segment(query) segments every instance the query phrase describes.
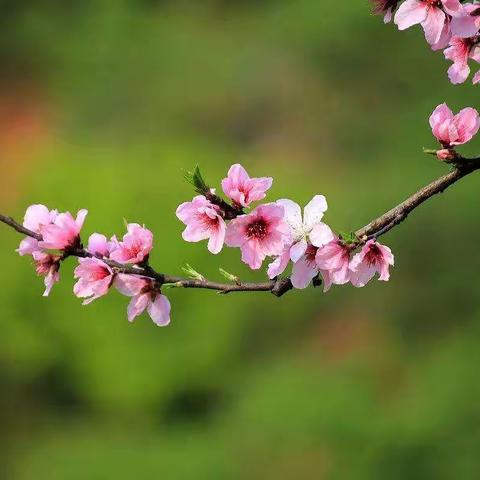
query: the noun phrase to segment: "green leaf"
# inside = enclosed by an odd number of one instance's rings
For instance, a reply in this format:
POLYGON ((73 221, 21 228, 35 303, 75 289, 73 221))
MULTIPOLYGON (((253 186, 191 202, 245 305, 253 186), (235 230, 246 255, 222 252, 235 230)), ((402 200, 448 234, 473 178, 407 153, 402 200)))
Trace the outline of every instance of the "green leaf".
POLYGON ((204 180, 198 165, 196 165, 193 171, 188 171, 183 175, 186 181, 194 186, 197 193, 203 194, 211 190, 204 180))

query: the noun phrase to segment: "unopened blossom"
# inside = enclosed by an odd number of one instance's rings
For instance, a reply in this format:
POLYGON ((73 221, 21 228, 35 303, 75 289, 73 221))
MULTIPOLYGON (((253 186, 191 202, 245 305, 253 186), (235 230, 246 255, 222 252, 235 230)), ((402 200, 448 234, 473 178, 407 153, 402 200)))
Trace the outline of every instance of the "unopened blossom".
POLYGON ((442 161, 448 162, 455 159, 457 155, 456 154, 455 150, 451 149, 441 149, 436 152, 436 154, 437 158, 442 161))
MULTIPOLYGON (((28 207, 24 217, 23 226, 29 230, 37 234, 41 234, 40 230, 41 226, 53 224, 58 213, 56 210, 49 210, 46 206, 39 204, 35 205, 28 207)), ((36 251, 41 250, 38 240, 32 237, 27 237, 22 240, 17 251, 21 255, 31 255, 36 251)))
POLYGON ((464 144, 471 140, 474 135, 478 132, 480 125, 480 118, 477 110, 470 108, 465 108, 455 115, 445 103, 438 106, 431 115, 429 120, 433 135, 436 137, 443 147, 447 149, 453 146, 464 144))
POLYGON ((285 213, 284 220, 290 228, 291 235, 290 244, 290 258, 293 262, 297 262, 304 254, 307 249, 309 243, 319 247, 328 243, 334 239, 334 235, 330 227, 321 221, 325 212, 328 208, 326 200, 323 195, 317 195, 305 206, 302 219, 302 212, 300 206, 291 200, 287 199, 278 200, 276 203, 284 208, 285 213))
POLYGON ((83 305, 88 304, 100 297, 107 294, 114 278, 114 273, 108 265, 98 258, 80 258, 79 263, 74 272, 74 278, 78 279, 73 290, 75 295, 80 298, 85 298, 83 305))
POLYGON ((225 242, 227 246, 234 247, 240 247, 242 255, 242 261, 254 269, 260 268, 266 256, 277 256, 281 254, 284 248, 285 241, 288 237, 290 230, 287 224, 283 221, 284 213, 284 207, 273 203, 258 206, 249 214, 240 216, 231 221, 227 228, 225 242))
POLYGON ((105 235, 97 233, 93 233, 89 238, 87 247, 87 251, 92 255, 98 257, 102 257, 109 258, 112 251, 115 250, 118 243, 114 237, 109 241, 105 235))
POLYGON ((59 268, 60 270, 60 256, 47 253, 40 251, 34 251, 32 254, 35 264, 36 271, 37 275, 44 277, 44 283, 46 288, 43 296, 48 296, 52 288, 60 279, 59 268))
POLYGON ((127 232, 123 237, 121 242, 117 241, 114 249, 110 254, 110 258, 115 261, 124 264, 128 263, 133 264, 138 264, 148 259, 148 256, 153 247, 153 235, 151 231, 135 223, 127 224, 127 232))
POLYGON ((388 23, 391 21, 393 13, 395 10, 400 0, 372 0, 373 6, 373 10, 375 14, 382 15, 384 16, 384 23, 388 23))
MULTIPOLYGON (((449 47, 444 50, 444 55, 447 60, 451 60, 453 63, 448 70, 448 76, 452 84, 461 84, 467 79, 470 73, 470 68, 468 63, 469 59, 472 59, 478 63, 480 63, 480 49, 476 40, 469 38, 452 37, 450 41, 449 47)), ((473 79, 473 83, 478 83, 478 72, 473 79)))
MULTIPOLYGON (((450 18, 460 17, 468 15, 459 0, 405 0, 399 7, 395 14, 394 21, 400 31, 417 24, 421 24, 424 30, 427 42, 436 49, 441 48, 447 44, 451 35, 450 28, 450 18)), ((456 35, 464 36, 461 34, 471 35, 469 30, 465 32, 456 31, 456 35)))
POLYGON ((131 322, 138 316, 146 310, 154 323, 159 326, 167 326, 170 322, 170 314, 171 306, 167 297, 161 294, 160 290, 156 286, 153 280, 133 275, 120 274, 116 276, 114 283, 119 292, 132 298, 127 310, 128 320, 131 322))
POLYGON ((254 178, 250 178, 247 172, 241 164, 235 164, 230 167, 226 178, 221 181, 224 194, 231 199, 237 206, 244 207, 248 207, 251 203, 264 199, 266 195, 266 191, 270 189, 272 185, 273 179, 269 177, 254 178))
POLYGON ((349 267, 350 281, 356 287, 364 287, 378 272, 380 281, 388 281, 390 277, 389 267, 394 265, 394 256, 389 248, 373 240, 368 240, 359 253, 355 254, 350 263, 349 267))
POLYGON ((64 250, 78 246, 80 243, 80 232, 88 212, 87 210, 83 209, 78 212, 76 218, 73 218, 70 212, 60 213, 56 216, 53 222, 47 225, 42 224, 39 229, 44 241, 39 242, 39 246, 44 249, 51 249, 64 250))
POLYGON ((350 279, 349 265, 350 261, 350 248, 337 238, 333 241, 322 247, 317 250, 315 260, 317 266, 322 273, 324 280, 325 286, 328 290, 330 284, 336 284, 341 285, 347 283, 350 279))
POLYGON ((182 234, 184 240, 190 242, 196 242, 208 239, 208 249, 211 253, 216 254, 222 250, 225 238, 226 224, 222 216, 220 207, 212 203, 203 196, 200 195, 193 198, 191 202, 182 203, 176 210, 176 216, 187 226, 182 234))

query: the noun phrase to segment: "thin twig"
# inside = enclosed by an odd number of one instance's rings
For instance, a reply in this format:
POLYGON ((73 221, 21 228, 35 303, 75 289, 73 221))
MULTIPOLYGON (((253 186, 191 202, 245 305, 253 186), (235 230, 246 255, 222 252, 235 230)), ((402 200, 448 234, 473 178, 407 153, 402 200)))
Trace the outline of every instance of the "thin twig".
POLYGON ((412 195, 404 201, 390 210, 355 232, 355 234, 360 241, 359 243, 371 238, 376 238, 383 235, 406 219, 410 212, 435 195, 442 192, 462 178, 480 168, 480 158, 469 159, 459 158, 457 162, 451 171, 445 175, 427 185, 412 195))

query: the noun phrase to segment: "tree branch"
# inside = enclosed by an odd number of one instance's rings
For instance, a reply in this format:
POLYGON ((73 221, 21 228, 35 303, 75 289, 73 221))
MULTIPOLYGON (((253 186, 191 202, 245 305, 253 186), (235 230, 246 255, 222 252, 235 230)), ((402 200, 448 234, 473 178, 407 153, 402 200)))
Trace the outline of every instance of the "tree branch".
MULTIPOLYGON (((355 232, 358 241, 353 247, 359 246, 368 240, 383 235, 405 220, 409 213, 433 196, 442 192, 462 178, 479 169, 480 169, 480 158, 467 159, 457 156, 452 171, 427 185, 390 210, 355 232)), ((138 275, 155 280, 160 286, 168 284, 173 287, 214 290, 219 293, 226 294, 232 292, 270 292, 275 296, 280 297, 293 288, 290 278, 279 278, 264 282, 256 283, 219 283, 205 279, 197 280, 176 276, 172 276, 157 272, 149 264, 137 265, 123 265, 109 259, 102 258, 103 262, 110 266, 114 272, 133 275, 138 275)), ((41 241, 42 236, 24 227, 12 218, 0 214, 0 221, 18 232, 41 241)), ((82 258, 94 256, 83 248, 76 248, 67 251, 62 258, 62 261, 71 256, 82 258)), ((233 208, 227 213, 233 217, 242 212, 233 208)))
POLYGON ((383 235, 406 219, 410 212, 435 195, 442 192, 462 178, 476 170, 480 169, 480 158, 466 159, 462 157, 457 157, 453 169, 445 175, 427 185, 412 195, 404 201, 390 210, 355 232, 360 244, 371 238, 377 238, 383 235))

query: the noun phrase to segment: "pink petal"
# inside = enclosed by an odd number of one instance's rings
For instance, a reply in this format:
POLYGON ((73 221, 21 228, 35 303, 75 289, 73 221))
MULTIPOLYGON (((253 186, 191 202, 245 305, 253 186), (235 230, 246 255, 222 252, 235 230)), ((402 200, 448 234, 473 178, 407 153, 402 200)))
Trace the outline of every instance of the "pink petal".
POLYGON ((303 223, 307 231, 314 227, 314 226, 320 222, 328 208, 327 202, 325 196, 321 195, 317 195, 304 207, 304 218, 303 223))
POLYGON ((128 306, 127 311, 127 316, 129 321, 131 322, 145 310, 150 302, 150 298, 149 294, 140 294, 142 295, 137 295, 132 298, 128 306))
POLYGON ((322 223, 318 223, 320 224, 316 224, 310 233, 309 237, 312 244, 317 247, 321 247, 331 242, 336 239, 335 235, 328 225, 322 223))
POLYGON ((137 276, 133 275, 122 274, 118 274, 115 278, 114 283, 115 288, 122 294, 131 297, 139 294, 143 288, 147 286, 150 281, 142 277, 137 276))
POLYGON ((398 26, 399 30, 404 30, 414 25, 422 22, 426 19, 428 11, 428 6, 425 1, 415 0, 407 0, 402 4, 401 4, 396 13, 394 19, 394 23, 398 26))
POLYGON ((222 250, 225 239, 226 231, 226 224, 224 220, 220 218, 219 222, 218 229, 210 231, 210 238, 208 244, 208 250, 213 254, 218 254, 222 250))
POLYGON ((297 203, 289 199, 279 199, 276 203, 284 208, 284 220, 289 226, 292 230, 293 235, 301 233, 303 225, 302 215, 301 208, 297 203))
POLYGON ((159 326, 167 326, 170 322, 170 316, 171 306, 169 301, 167 297, 158 293, 154 301, 148 304, 147 309, 150 316, 154 323, 159 326))
POLYGON ((268 268, 267 273, 270 279, 272 279, 282 274, 285 270, 290 260, 290 251, 289 247, 286 247, 280 256, 277 257, 274 261, 269 264, 268 268))
POLYGON ((452 142, 452 144, 463 144, 471 140, 474 135, 478 132, 480 125, 480 120, 478 112, 473 108, 468 107, 461 110, 455 117, 454 122, 457 129, 459 138, 457 142, 452 142))
POLYGON ((446 20, 446 17, 443 11, 435 7, 431 7, 428 11, 427 17, 422 23, 424 30, 426 39, 429 44, 432 45, 436 44, 439 40, 442 34, 446 20))
POLYGON ((49 210, 46 206, 40 204, 36 205, 33 205, 27 208, 24 219, 23 226, 28 229, 37 233, 39 233, 39 226, 49 224, 53 222, 54 218, 49 210))
POLYGON ((478 31, 478 27, 476 23, 475 17, 467 14, 453 17, 451 23, 451 30, 453 35, 458 37, 465 38, 471 37, 475 35, 478 31))
POLYGON ((89 238, 87 249, 89 253, 93 255, 108 256, 109 252, 109 243, 107 240, 106 236, 98 233, 93 233, 89 238))
POLYGON ((295 243, 290 249, 290 258, 294 263, 296 262, 304 255, 308 245, 306 241, 307 240, 302 239, 301 240, 295 243))
POLYGON ((301 289, 307 288, 313 278, 317 275, 318 271, 314 263, 308 261, 304 258, 303 258, 293 265, 291 281, 294 288, 301 289))
POLYGON ((36 239, 35 239, 31 237, 26 237, 26 238, 22 240, 20 244, 18 249, 16 251, 22 256, 27 255, 31 255, 36 251, 40 250, 39 243, 36 239))

